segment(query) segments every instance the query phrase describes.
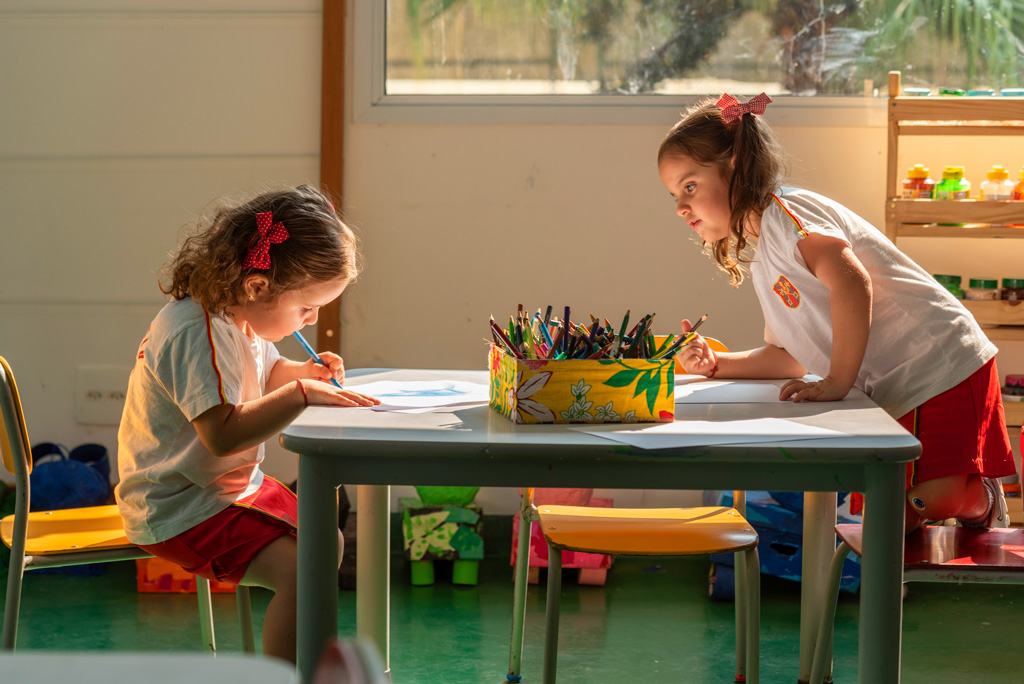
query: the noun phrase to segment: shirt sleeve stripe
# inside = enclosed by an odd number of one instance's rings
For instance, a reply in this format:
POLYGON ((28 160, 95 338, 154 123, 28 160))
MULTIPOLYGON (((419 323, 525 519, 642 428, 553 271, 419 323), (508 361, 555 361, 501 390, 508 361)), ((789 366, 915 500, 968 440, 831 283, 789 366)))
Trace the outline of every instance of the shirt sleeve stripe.
POLYGON ((217 362, 217 353, 213 338, 212 327, 212 322, 209 313, 204 310, 204 314, 206 319, 208 340, 210 345, 212 363, 214 371, 217 377, 218 387, 218 394, 223 405, 228 403, 226 397, 222 375, 217 362))
POLYGON ((788 208, 776 194, 772 196, 786 214, 794 223, 798 231, 802 237, 806 237, 808 234, 804 229, 799 219, 792 214, 788 208))

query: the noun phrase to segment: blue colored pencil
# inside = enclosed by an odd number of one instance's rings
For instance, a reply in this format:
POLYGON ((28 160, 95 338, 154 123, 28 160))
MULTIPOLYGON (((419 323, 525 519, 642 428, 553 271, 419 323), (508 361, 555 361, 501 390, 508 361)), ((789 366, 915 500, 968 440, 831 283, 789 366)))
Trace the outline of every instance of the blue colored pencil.
MULTIPOLYGON (((313 360, 320 365, 325 365, 318 355, 301 334, 299 331, 294 331, 293 335, 298 341, 313 360)), ((342 385, 333 377, 331 377, 331 383, 337 387, 342 389, 342 385)))

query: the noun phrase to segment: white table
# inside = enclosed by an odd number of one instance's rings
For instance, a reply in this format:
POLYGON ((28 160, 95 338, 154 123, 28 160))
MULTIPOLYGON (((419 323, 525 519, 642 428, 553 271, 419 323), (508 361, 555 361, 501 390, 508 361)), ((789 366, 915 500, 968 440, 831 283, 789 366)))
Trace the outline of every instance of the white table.
POLYGON ((293 665, 280 659, 237 655, 215 655, 208 653, 168 653, 69 651, 20 650, 13 653, 0 653, 0 671, 4 681, 13 684, 58 683, 92 684, 177 684, 184 682, 211 682, 257 684, 298 684, 298 676, 293 665))
MULTIPOLYGON (((840 438, 655 450, 634 449, 557 425, 516 425, 485 406, 457 407, 413 415, 310 406, 281 436, 282 446, 299 454, 299 562, 298 653, 300 671, 308 682, 323 644, 337 633, 336 487, 341 483, 358 485, 357 633, 374 640, 389 667, 389 485, 537 486, 556 487, 785 490, 805 492, 800 664, 798 678, 808 680, 828 562, 835 547, 836 491, 865 492, 865 552, 862 566, 859 675, 864 684, 899 682, 905 463, 919 456, 921 444, 861 393, 838 403, 693 404, 677 406, 676 418, 721 421, 766 417, 788 418, 845 433, 840 438)), ((365 369, 347 372, 346 386, 356 388, 361 382, 452 379, 488 383, 487 371, 365 369)))

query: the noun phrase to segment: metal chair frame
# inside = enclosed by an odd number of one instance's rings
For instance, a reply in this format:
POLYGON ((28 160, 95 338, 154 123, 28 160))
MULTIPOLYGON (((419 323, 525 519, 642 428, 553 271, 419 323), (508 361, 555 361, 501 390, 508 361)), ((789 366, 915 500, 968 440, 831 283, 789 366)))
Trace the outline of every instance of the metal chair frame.
MULTIPOLYGON (((26 555, 26 543, 31 522, 54 512, 29 512, 31 498, 30 475, 32 468, 31 447, 22 405, 13 373, 6 359, 0 356, 0 408, 3 417, 0 423, 0 442, 5 467, 15 478, 15 514, 4 519, 4 526, 11 525, 10 540, 11 553, 0 649, 14 651, 16 644, 24 570, 35 568, 50 568, 148 558, 153 556, 124 539, 107 540, 102 548, 91 548, 87 545, 79 548, 57 549, 52 553, 26 555)), ((210 585, 209 580, 196 576, 202 646, 206 652, 216 652, 210 585)), ((235 593, 244 653, 256 653, 249 587, 238 586, 235 593)), ((117 506, 95 507, 98 512, 113 514, 117 506), (99 511, 108 508, 113 511, 99 511)))

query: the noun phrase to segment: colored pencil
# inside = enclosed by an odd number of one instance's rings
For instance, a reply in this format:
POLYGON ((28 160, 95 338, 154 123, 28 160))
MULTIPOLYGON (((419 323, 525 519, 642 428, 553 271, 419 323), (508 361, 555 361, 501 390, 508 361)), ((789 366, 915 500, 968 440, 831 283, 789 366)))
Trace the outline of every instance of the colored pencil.
MULTIPOLYGON (((305 339, 298 330, 293 332, 293 335, 313 360, 318 364, 326 366, 318 355, 311 346, 305 339)), ((342 385, 333 377, 331 377, 331 383, 338 388, 342 388, 342 385)))

